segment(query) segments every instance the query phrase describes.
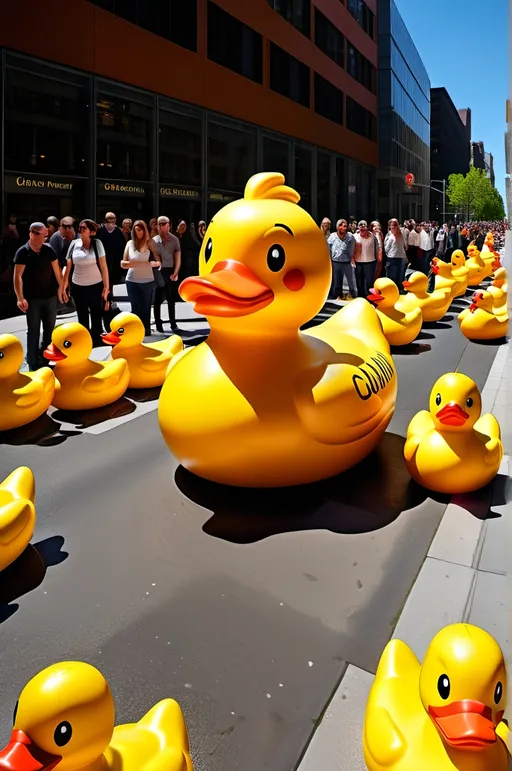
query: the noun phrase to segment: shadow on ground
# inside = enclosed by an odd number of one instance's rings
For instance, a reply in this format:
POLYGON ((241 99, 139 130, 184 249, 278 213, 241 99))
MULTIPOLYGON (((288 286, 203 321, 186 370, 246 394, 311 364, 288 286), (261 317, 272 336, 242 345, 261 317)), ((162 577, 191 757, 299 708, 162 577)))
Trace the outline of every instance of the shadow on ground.
POLYGON ((48 567, 56 566, 67 559, 68 553, 62 550, 65 539, 61 536, 54 536, 33 545, 29 544, 22 554, 10 565, 0 573, 0 623, 8 619, 18 610, 19 606, 15 601, 40 586, 44 579, 48 567))

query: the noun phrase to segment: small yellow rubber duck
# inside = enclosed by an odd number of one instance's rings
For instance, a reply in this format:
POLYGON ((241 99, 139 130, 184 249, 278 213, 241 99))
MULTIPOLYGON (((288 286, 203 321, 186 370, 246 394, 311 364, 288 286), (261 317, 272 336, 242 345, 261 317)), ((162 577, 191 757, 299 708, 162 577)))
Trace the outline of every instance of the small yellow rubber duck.
POLYGON ((324 236, 309 214, 297 205, 300 197, 280 173, 261 173, 248 180, 243 199, 228 204, 211 220, 200 254, 200 276, 185 279, 180 288, 182 298, 193 303, 196 312, 207 317, 212 331, 206 341, 179 354, 171 362, 159 401, 159 420, 162 434, 177 460, 196 475, 219 483, 243 487, 286 487, 324 479, 350 468, 371 452, 382 436, 394 412, 397 386, 396 370, 380 322, 373 308, 362 297, 354 300, 327 321, 304 332, 299 328, 316 315, 326 302, 333 272, 324 236))
POLYGON ((468 287, 472 287, 480 285, 484 279, 490 275, 492 270, 492 266, 489 266, 482 258, 480 252, 475 244, 468 247, 468 257, 466 261, 466 266, 469 270, 468 283, 468 287))
POLYGON ((27 467, 19 467, 8 476, 0 485, 0 571, 3 570, 21 555, 30 542, 34 531, 36 515, 34 503, 35 491, 35 482, 33 472, 27 467))
POLYGON ((508 726, 502 721, 506 706, 507 684, 505 664, 502 651, 493 637, 479 627, 461 623, 447 626, 436 635, 429 646, 422 666, 408 645, 397 639, 391 640, 383 652, 367 703, 363 735, 364 758, 369 771, 507 771, 509 754, 507 747, 508 726))
POLYGON ((24 688, 15 709, 12 733, 8 744, 0 754, 0 770, 19 771, 49 771, 55 769, 66 771, 166 771, 193 771, 185 722, 179 705, 173 699, 165 699, 152 708, 138 723, 114 726, 115 716, 114 701, 109 687, 102 674, 91 665, 80 662, 63 662, 48 667, 35 676, 24 688))
POLYGON ((417 306, 407 312, 400 310, 397 306, 400 296, 397 285, 390 278, 379 278, 375 282, 367 298, 371 302, 377 306, 376 311, 383 328, 385 337, 391 346, 403 346, 412 343, 420 333, 423 321, 422 309, 417 306))
POLYGON ((116 316, 111 322, 111 332, 101 336, 105 343, 113 346, 112 355, 113 359, 123 358, 127 361, 130 372, 130 388, 139 389, 159 387, 163 384, 169 364, 174 356, 183 350, 183 340, 177 335, 172 335, 167 339, 149 344, 143 344, 145 333, 144 325, 136 314, 124 312, 116 316))
POLYGON ((5 431, 28 424, 44 414, 52 403, 56 389, 60 388, 51 369, 47 367, 42 367, 34 372, 19 372, 24 356, 22 344, 17 337, 9 334, 2 334, 0 340, 0 431, 5 431))
POLYGON ((503 455, 500 425, 492 414, 481 415, 481 397, 477 386, 472 379, 461 373, 446 373, 435 383, 430 396, 429 411, 423 410, 416 414, 409 424, 404 452, 408 472, 415 481, 433 491, 448 494, 466 493, 482 488, 493 480, 498 472, 503 455))
POLYGON ((508 331, 508 313, 506 308, 498 315, 495 314, 493 309, 494 297, 488 291, 480 290, 474 294, 471 305, 460 313, 458 317, 460 328, 465 337, 471 340, 487 340, 500 339, 506 336, 508 331))
POLYGON ((52 405, 61 410, 81 410, 96 409, 112 403, 122 397, 128 387, 130 376, 127 362, 122 358, 115 361, 99 362, 88 359, 92 351, 92 339, 87 329, 78 323, 72 322, 57 326, 52 335, 52 342, 44 352, 45 359, 56 362, 54 371, 61 387, 56 393, 52 405))
POLYGON ((440 289, 428 294, 428 277, 421 272, 417 271, 410 275, 409 279, 403 282, 403 286, 408 292, 404 295, 400 295, 398 300, 395 304, 396 309, 404 313, 408 313, 417 308, 421 310, 424 322, 435 322, 440 320, 445 316, 452 301, 450 289, 448 288, 440 289))
POLYGON ((507 272, 505 268, 500 267, 496 270, 492 284, 486 289, 493 298, 493 313, 499 317, 508 313, 508 285, 507 272))
POLYGON ((435 275, 435 290, 439 290, 447 288, 450 290, 452 300, 459 296, 463 296, 467 289, 467 279, 469 275, 469 270, 465 276, 460 275, 456 276, 453 271, 451 263, 447 263, 436 257, 432 260, 432 271, 435 275))

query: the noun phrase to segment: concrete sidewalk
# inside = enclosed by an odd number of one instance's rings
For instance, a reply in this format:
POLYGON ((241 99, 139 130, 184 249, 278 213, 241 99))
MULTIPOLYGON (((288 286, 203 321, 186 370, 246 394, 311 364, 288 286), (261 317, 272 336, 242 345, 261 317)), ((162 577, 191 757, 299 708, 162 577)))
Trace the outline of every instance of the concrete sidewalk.
MULTIPOLYGON (((407 599, 392 636, 407 642, 421 662, 431 640, 440 629, 451 623, 466 621, 484 628, 497 639, 505 655, 509 677, 509 707, 506 715, 510 720, 512 713, 512 559, 510 548, 512 541, 512 344, 510 340, 498 352, 483 391, 483 411, 493 413, 500 422, 505 454, 490 501, 480 496, 454 498, 447 508, 424 563, 407 599), (492 518, 485 518, 490 504, 492 518)), ((312 738, 296 771, 365 771, 362 747, 362 733, 367 699, 375 674, 349 665, 312 738)), ((509 250, 503 261, 510 274, 512 270, 512 234, 508 235, 509 250)), ((512 305, 512 298, 509 293, 509 315, 512 305)))

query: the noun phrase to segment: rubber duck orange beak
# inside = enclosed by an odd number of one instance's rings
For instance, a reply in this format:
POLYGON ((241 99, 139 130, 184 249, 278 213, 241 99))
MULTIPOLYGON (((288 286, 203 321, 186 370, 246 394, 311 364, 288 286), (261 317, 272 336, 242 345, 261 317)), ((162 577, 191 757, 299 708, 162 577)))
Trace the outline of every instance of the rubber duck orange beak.
POLYGON ((51 343, 45 350, 42 355, 47 359, 51 361, 57 362, 66 359, 67 357, 55 344, 51 343))
POLYGON ((479 301, 482 299, 483 295, 481 293, 477 293, 472 297, 472 302, 469 308, 470 312, 474 313, 478 306, 479 301))
POLYGON ((367 297, 367 298, 370 302, 379 303, 384 299, 384 297, 380 292, 380 291, 373 288, 371 290, 370 288, 370 293, 367 297))
POLYGON ((183 299, 194 304, 194 310, 198 313, 206 316, 231 317, 240 317, 252 314, 271 304, 274 299, 274 292, 252 272, 250 268, 240 262, 233 260, 226 260, 217 263, 207 277, 191 277, 184 280, 180 287, 180 294, 183 299))
POLYGON ((406 280, 407 281, 403 281, 402 284, 405 289, 409 289, 412 285, 411 282, 406 280))
POLYGON ((13 730, 8 744, 0 753, 0 769, 5 769, 9 771, 49 771, 55 768, 61 760, 61 757, 50 754, 43 750, 33 743, 31 739, 21 730, 13 730))
POLYGON ((456 402, 450 402, 438 412, 436 413, 436 417, 441 423, 445 425, 458 427, 464 425, 470 415, 464 411, 456 402))
POLYGON ((491 708, 477 701, 471 700, 464 700, 455 702, 443 707, 429 707, 429 713, 445 741, 452 747, 470 750, 482 750, 496 742, 497 738, 493 721, 493 716, 491 708))
POLYGON ((502 267, 501 262, 499 258, 497 258, 493 261, 492 266, 493 270, 497 270, 502 267))
POLYGON ((115 346, 121 341, 121 337, 118 333, 114 331, 109 331, 111 332, 102 335, 102 341, 106 344, 115 346))

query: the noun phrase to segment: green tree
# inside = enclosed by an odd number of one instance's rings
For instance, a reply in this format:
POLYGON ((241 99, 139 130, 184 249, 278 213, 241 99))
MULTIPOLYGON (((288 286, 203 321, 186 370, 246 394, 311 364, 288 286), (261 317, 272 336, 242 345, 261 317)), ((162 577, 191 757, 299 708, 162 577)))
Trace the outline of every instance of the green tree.
POLYGON ((503 201, 498 191, 494 188, 482 169, 472 167, 467 175, 457 174, 450 175, 446 192, 450 204, 461 212, 467 219, 484 220, 492 220, 499 219, 505 216, 503 201))

